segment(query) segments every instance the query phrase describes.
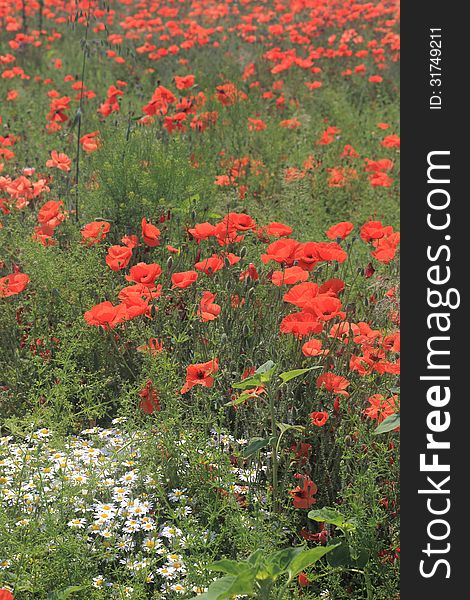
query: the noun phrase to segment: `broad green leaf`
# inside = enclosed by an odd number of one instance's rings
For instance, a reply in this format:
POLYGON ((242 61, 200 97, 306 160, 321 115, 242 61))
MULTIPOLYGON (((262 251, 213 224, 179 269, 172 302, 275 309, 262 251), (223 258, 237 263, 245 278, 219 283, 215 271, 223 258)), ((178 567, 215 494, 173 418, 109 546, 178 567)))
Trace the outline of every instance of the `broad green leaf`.
POLYGON ((267 569, 270 575, 275 579, 282 574, 287 572, 291 563, 298 554, 302 552, 303 547, 293 547, 280 550, 268 558, 266 562, 267 569))
POLYGON ((260 397, 258 394, 254 393, 250 393, 246 391, 245 391, 241 393, 239 397, 225 404, 224 406, 237 406, 245 402, 250 399, 254 398, 258 398, 260 397))
POLYGON ((340 513, 334 510, 327 508, 323 508, 318 510, 312 510, 308 513, 308 517, 313 520, 319 522, 323 522, 334 525, 343 531, 356 531, 356 524, 352 521, 347 519, 340 513))
POLYGON ((63 590, 51 592, 48 595, 48 600, 65 600, 74 593, 84 590, 86 588, 83 586, 70 586, 63 590))
POLYGON ((231 575, 237 575, 253 567, 247 562, 243 561, 238 562, 234 560, 226 559, 222 559, 212 563, 207 566, 207 569, 214 571, 219 571, 231 575))
POLYGON ((315 563, 321 558, 339 546, 339 544, 331 546, 321 546, 305 550, 294 557, 291 562, 288 569, 290 579, 292 579, 301 572, 315 563))
POLYGON ((369 559, 369 555, 365 549, 361 550, 357 558, 353 558, 350 547, 346 541, 342 541, 342 543, 335 546, 332 552, 327 557, 328 564, 332 567, 337 567, 356 568, 360 569, 365 567, 369 559))
POLYGON ((272 360, 268 360, 257 368, 255 372, 255 374, 260 374, 265 373, 271 371, 275 364, 272 360))
POLYGON ((385 433, 391 431, 400 426, 400 413, 396 413, 389 416, 375 429, 374 434, 378 434, 385 433))
POLYGON ((270 381, 275 371, 276 367, 275 363, 273 361, 269 360, 257 369, 254 374, 240 382, 231 385, 236 389, 246 389, 254 387, 261 386, 266 383, 270 381))
POLYGON ((346 567, 350 565, 351 561, 351 557, 349 545, 344 540, 341 544, 337 545, 335 549, 327 558, 328 564, 332 567, 346 567))
POLYGON ((297 369, 281 373, 279 376, 283 381, 285 383, 314 369, 318 369, 322 367, 320 366, 314 366, 309 368, 297 369))
POLYGON ((295 430, 301 432, 305 430, 305 426, 295 425, 291 425, 284 423, 277 423, 277 426, 280 430, 282 435, 283 434, 289 430, 295 430))
POLYGON ((271 443, 271 438, 266 438, 254 437, 250 441, 241 454, 244 458, 248 458, 256 453, 263 448, 267 446, 271 443))
POLYGON ((194 597, 205 600, 226 600, 231 599, 233 595, 243 595, 253 593, 254 578, 256 571, 255 567, 243 572, 236 576, 230 576, 224 577, 215 581, 209 586, 208 590, 205 594, 194 597))
POLYGON ((264 554, 262 549, 257 549, 251 554, 249 556, 246 561, 252 565, 259 565, 261 562, 264 554))

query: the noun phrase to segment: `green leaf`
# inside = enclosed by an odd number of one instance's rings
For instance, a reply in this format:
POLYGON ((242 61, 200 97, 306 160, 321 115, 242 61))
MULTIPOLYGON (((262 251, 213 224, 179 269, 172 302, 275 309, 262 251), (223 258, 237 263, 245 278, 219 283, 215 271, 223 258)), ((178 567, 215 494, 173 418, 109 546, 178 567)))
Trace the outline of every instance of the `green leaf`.
POLYGON ((246 391, 245 391, 241 393, 239 397, 225 404, 224 406, 235 406, 239 405, 252 398, 257 398, 261 397, 258 394, 254 393, 250 393, 246 391))
POLYGON ((315 366, 308 368, 301 369, 297 369, 281 373, 279 376, 283 381, 283 383, 285 383, 314 369, 318 369, 322 367, 319 365, 320 366, 315 366))
POLYGON ((242 561, 238 561, 227 559, 222 559, 212 563, 207 566, 207 569, 214 571, 219 571, 231 575, 237 575, 248 569, 252 568, 248 562, 242 561))
POLYGON ((48 595, 48 600, 65 600, 74 593, 84 590, 86 588, 83 586, 70 586, 63 590, 51 592, 48 595))
POLYGON ((400 426, 400 413, 396 413, 389 416, 375 429, 374 433, 375 435, 388 432, 394 430, 395 428, 400 426))
POLYGON ((230 598, 234 595, 243 595, 253 593, 254 577, 257 570, 253 568, 243 572, 236 576, 230 576, 224 577, 213 582, 209 587, 207 592, 194 598, 201 600, 226 600, 230 598))
POLYGON ((365 567, 369 559, 369 554, 365 549, 361 549, 357 558, 353 558, 350 546, 346 541, 342 541, 341 544, 337 544, 334 548, 332 545, 333 551, 327 557, 327 561, 330 566, 335 568, 337 567, 356 568, 361 569, 365 567))
POLYGON ((269 360, 258 368, 253 375, 242 381, 231 385, 236 389, 246 389, 254 387, 261 386, 266 383, 270 381, 275 371, 276 367, 275 363, 273 361, 269 360))
POLYGON ((356 530, 356 524, 352 521, 347 519, 340 513, 334 510, 327 508, 323 508, 318 510, 311 510, 308 514, 308 518, 318 522, 323 522, 334 525, 343 531, 351 531, 351 532, 356 530))
POLYGON ((267 570, 273 579, 275 579, 279 576, 288 571, 290 565, 297 555, 303 551, 303 547, 293 547, 280 550, 270 557, 267 561, 267 570))
POLYGON ((272 438, 266 438, 254 437, 250 441, 241 454, 244 458, 248 458, 258 452, 263 448, 267 446, 272 442, 272 438))
POLYGON ((248 556, 247 561, 248 563, 254 566, 256 565, 257 566, 261 564, 262 560, 264 554, 262 549, 258 549, 248 556))
POLYGON ((284 423, 277 423, 277 427, 280 429, 282 436, 286 431, 290 430, 294 430, 297 431, 302 432, 305 430, 305 426, 295 425, 291 425, 284 423))
POLYGON ((339 546, 340 544, 329 546, 321 546, 305 550, 294 557, 289 566, 288 570, 290 579, 292 579, 305 569, 311 566, 324 556, 339 546))
POLYGON ((262 374, 271 371, 275 364, 272 360, 268 360, 259 367, 256 369, 255 374, 262 374))

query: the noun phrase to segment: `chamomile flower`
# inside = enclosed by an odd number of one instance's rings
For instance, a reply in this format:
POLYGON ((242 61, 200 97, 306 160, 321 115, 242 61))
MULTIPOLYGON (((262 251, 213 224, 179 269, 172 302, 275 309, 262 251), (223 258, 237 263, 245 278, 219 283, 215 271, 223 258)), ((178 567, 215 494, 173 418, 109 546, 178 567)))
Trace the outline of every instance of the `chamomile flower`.
POLYGON ((185 500, 187 497, 185 494, 186 490, 184 488, 183 490, 175 488, 170 492, 168 496, 171 501, 185 500))
POLYGON ((82 529, 85 527, 86 523, 86 519, 82 518, 77 518, 70 520, 67 524, 69 527, 78 529, 82 529))
POLYGON ((168 566, 166 565, 157 569, 158 574, 162 577, 166 579, 172 579, 177 576, 176 575, 176 571, 172 566, 168 566))
POLYGON ((100 589, 104 588, 104 587, 106 583, 104 578, 102 575, 98 575, 92 579, 92 584, 94 588, 100 589))

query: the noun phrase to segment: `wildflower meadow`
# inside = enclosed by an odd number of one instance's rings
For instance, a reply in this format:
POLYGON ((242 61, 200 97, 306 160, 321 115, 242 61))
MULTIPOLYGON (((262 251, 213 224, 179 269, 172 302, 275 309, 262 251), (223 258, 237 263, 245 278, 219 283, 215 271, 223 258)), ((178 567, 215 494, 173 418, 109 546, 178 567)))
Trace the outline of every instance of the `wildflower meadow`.
POLYGON ((399 3, 394 0, 0 0, 0 600, 124 599, 399 600, 399 376, 400 362, 399 269, 399 3))

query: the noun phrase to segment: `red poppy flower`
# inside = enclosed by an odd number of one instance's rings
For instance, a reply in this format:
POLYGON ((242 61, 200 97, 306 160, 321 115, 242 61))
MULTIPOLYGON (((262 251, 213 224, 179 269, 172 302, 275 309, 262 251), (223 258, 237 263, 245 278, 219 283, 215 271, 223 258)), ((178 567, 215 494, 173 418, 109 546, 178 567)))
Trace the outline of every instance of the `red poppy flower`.
POLYGON ((251 131, 262 131, 266 129, 267 125, 263 120, 254 118, 248 118, 248 129, 251 131))
POLYGON ((322 344, 321 340, 316 339, 312 339, 302 345, 302 353, 306 356, 310 357, 324 355, 328 353, 328 350, 322 350, 322 344))
POLYGON ((212 236, 216 235, 216 227, 208 222, 197 224, 192 228, 188 229, 188 231, 194 239, 199 242, 212 236))
POLYGON ((215 299, 216 295, 208 291, 205 291, 201 300, 199 308, 197 313, 201 320, 205 322, 210 321, 215 319, 220 315, 221 307, 213 302, 215 299))
POLYGON ((354 225, 350 222, 340 222, 335 225, 331 226, 326 233, 327 237, 331 240, 335 240, 338 238, 345 239, 351 232, 354 228, 354 225))
POLYGON ((336 296, 345 289, 345 285, 344 281, 338 278, 332 278, 320 286, 319 290, 319 294, 326 294, 336 296))
POLYGON ((125 287, 119 292, 118 296, 121 301, 124 302, 130 297, 135 296, 145 299, 149 301, 160 297, 162 288, 161 284, 155 287, 147 285, 141 283, 137 283, 137 284, 125 287))
POLYGON ((121 243, 131 249, 140 245, 138 239, 137 235, 131 234, 133 235, 124 235, 121 239, 121 243))
POLYGON ((292 490, 289 490, 289 494, 293 497, 293 504, 295 508, 305 509, 316 503, 316 499, 314 497, 318 490, 317 485, 307 476, 303 476, 303 487, 298 486, 292 490))
POLYGON ((397 248, 400 242, 400 235, 399 231, 378 240, 374 244, 377 249, 370 254, 380 262, 386 264, 390 262, 394 258, 396 254, 397 248))
POLYGON ((294 286, 283 296, 283 300, 298 307, 298 308, 307 309, 318 294, 318 284, 311 282, 304 282, 294 286))
POLYGON ((319 322, 315 316, 311 312, 301 311, 284 317, 280 325, 280 329, 281 333, 290 333, 298 337, 302 337, 311 334, 316 334, 321 332, 323 328, 323 324, 319 322))
POLYGON ((4 588, 0 589, 0 600, 14 600, 14 596, 12 592, 11 591, 4 588))
POLYGON ((30 281, 29 276, 23 273, 13 273, 1 278, 0 279, 0 298, 4 298, 16 295, 22 292, 27 286, 30 281))
POLYGON ((266 226, 265 230, 267 235, 275 237, 283 237, 291 235, 293 233, 293 229, 291 227, 279 222, 271 222, 266 226))
POLYGON ((71 160, 65 153, 57 152, 55 150, 51 152, 51 159, 46 161, 46 166, 50 168, 57 168, 63 171, 67 172, 71 170, 71 160))
POLYGON ((198 273, 194 271, 188 271, 184 272, 173 273, 172 278, 173 288, 187 288, 196 281, 198 277, 198 273))
POLYGON ((147 353, 147 352, 153 356, 155 356, 159 353, 163 351, 163 343, 156 338, 150 338, 147 344, 142 345, 137 347, 137 351, 147 353))
POLYGON ((100 326, 104 329, 112 329, 119 323, 125 320, 127 316, 127 311, 124 305, 120 304, 115 306, 109 301, 105 301, 96 305, 89 311, 85 312, 84 316, 85 320, 89 325, 100 326))
POLYGON ((141 224, 142 236, 144 241, 148 246, 153 247, 158 246, 160 242, 159 241, 160 231, 157 227, 150 223, 143 217, 141 224))
POLYGON ((225 224, 229 229, 232 228, 244 232, 256 228, 256 223, 250 215, 243 213, 228 213, 223 219, 221 223, 225 224))
POLYGON ((317 256, 319 261, 336 261, 342 264, 347 258, 347 254, 341 247, 338 243, 334 242, 317 242, 316 245, 316 250, 317 256))
POLYGON ((91 246, 98 243, 106 238, 106 236, 110 229, 110 223, 102 221, 94 221, 86 224, 81 232, 83 238, 82 243, 91 246))
POLYGON ((395 395, 387 399, 382 394, 375 394, 367 399, 370 405, 363 413, 370 418, 376 420, 379 424, 389 416, 396 413, 399 409, 398 396, 395 395))
POLYGON ((65 218, 65 216, 61 211, 63 205, 63 201, 56 201, 50 200, 43 205, 38 212, 38 220, 41 225, 46 226, 52 229, 56 228, 65 218))
POLYGON ((259 274, 254 264, 249 262, 248 269, 240 273, 240 280, 244 281, 248 277, 250 277, 253 281, 257 281, 259 278, 259 274))
POLYGON ((223 268, 224 264, 223 259, 219 256, 214 254, 210 257, 199 262, 194 265, 197 270, 205 273, 206 274, 210 275, 218 271, 223 268))
POLYGON ((195 77, 194 75, 180 76, 175 75, 174 80, 175 78, 175 84, 177 89, 180 90, 186 89, 191 87, 194 85, 195 77))
POLYGON ((108 266, 114 271, 122 270, 127 266, 132 256, 132 249, 126 246, 121 246, 115 245, 108 248, 108 253, 105 260, 108 266))
POLYGON ((146 286, 153 287, 156 278, 160 276, 162 272, 161 266, 157 263, 147 264, 142 261, 131 268, 129 275, 126 276, 126 280, 142 284, 146 286))
POLYGON ((387 136, 382 140, 381 145, 387 148, 400 148, 400 137, 394 134, 390 134, 392 135, 387 136))
POLYGON ((315 426, 322 427, 325 425, 328 420, 329 416, 327 412, 323 411, 318 411, 320 412, 313 412, 309 415, 312 422, 315 426))
POLYGON ((362 226, 360 232, 360 237, 366 242, 383 238, 393 233, 393 228, 390 226, 384 227, 381 221, 369 221, 362 226))
POLYGON ((97 150, 99 147, 98 130, 85 135, 80 138, 80 143, 84 151, 88 153, 91 153, 97 150))
POLYGON ((156 391, 153 386, 152 380, 148 379, 145 386, 139 393, 141 400, 139 406, 142 411, 147 414, 153 414, 153 413, 161 410, 158 395, 156 391))
POLYGON ((159 85, 155 90, 149 103, 142 108, 145 114, 149 116, 159 115, 163 115, 167 114, 169 105, 175 102, 176 98, 172 92, 163 86, 159 85))
POLYGON ((370 175, 369 180, 370 184, 374 187, 390 187, 394 180, 387 174, 383 172, 378 172, 370 175))
POLYGON ((328 321, 336 317, 343 319, 346 317, 346 312, 341 311, 342 305, 341 301, 335 297, 327 295, 318 295, 310 302, 306 308, 308 311, 313 313, 319 321, 328 321))
POLYGON ((264 264, 268 263, 271 260, 291 266, 295 258, 298 249, 300 245, 298 241, 291 239, 281 239, 274 242, 267 247, 266 254, 261 254, 261 259, 264 264))
POLYGON ((349 398, 349 394, 345 389, 351 384, 346 378, 336 375, 330 371, 319 376, 316 381, 316 387, 320 389, 320 388, 324 387, 327 391, 342 395, 349 398))
POLYGON ((127 294, 123 299, 123 303, 126 310, 125 316, 125 320, 130 320, 138 316, 146 314, 148 316, 150 316, 150 307, 147 300, 143 298, 140 294, 127 294))
POLYGON ((186 374, 186 381, 181 390, 182 395, 197 385, 201 385, 209 388, 213 387, 214 379, 213 375, 218 372, 219 365, 218 364, 218 359, 214 359, 205 363, 194 364, 187 367, 186 374))
POLYGON ((299 282, 300 281, 305 281, 309 278, 309 273, 303 269, 297 266, 293 266, 285 269, 284 271, 274 271, 271 278, 272 283, 277 286, 286 285, 291 285, 299 282))

